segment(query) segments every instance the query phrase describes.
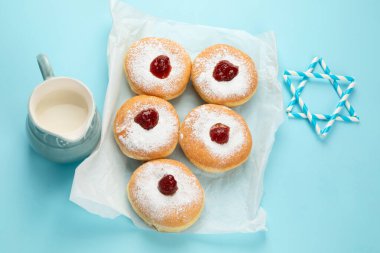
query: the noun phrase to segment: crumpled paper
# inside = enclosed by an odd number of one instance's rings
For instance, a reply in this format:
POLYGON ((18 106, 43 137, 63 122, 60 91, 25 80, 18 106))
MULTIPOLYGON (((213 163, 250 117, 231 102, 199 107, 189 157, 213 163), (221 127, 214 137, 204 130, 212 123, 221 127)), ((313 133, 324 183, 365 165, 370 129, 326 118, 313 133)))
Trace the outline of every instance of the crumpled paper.
MULTIPOLYGON (((252 99, 245 104, 234 109, 245 118, 251 130, 254 144, 250 158, 245 164, 234 170, 218 175, 205 173, 196 168, 186 159, 179 146, 169 158, 178 160, 186 164, 196 175, 204 188, 206 197, 205 207, 201 217, 187 232, 199 233, 253 232, 265 229, 266 213, 260 206, 263 190, 263 180, 266 164, 275 139, 275 133, 283 120, 283 102, 281 88, 277 79, 278 69, 275 37, 273 33, 265 33, 255 37, 243 31, 195 25, 160 19, 141 13, 123 2, 111 0, 110 4, 113 18, 113 25, 109 37, 108 49, 109 71, 109 82, 104 105, 102 137, 100 144, 96 151, 78 166, 75 173, 70 200, 92 213, 108 218, 113 218, 122 215, 130 218, 136 226, 143 228, 148 227, 135 213, 128 202, 125 189, 131 174, 141 163, 125 157, 120 151, 113 137, 112 126, 116 111, 124 101, 135 95, 128 86, 123 70, 123 61, 126 50, 136 40, 149 36, 169 38, 182 44, 193 59, 202 49, 217 43, 225 43, 241 49, 254 59, 259 75, 258 90, 252 99)), ((190 83, 182 96, 171 101, 178 113, 181 121, 195 107, 204 103, 196 93, 190 83)))

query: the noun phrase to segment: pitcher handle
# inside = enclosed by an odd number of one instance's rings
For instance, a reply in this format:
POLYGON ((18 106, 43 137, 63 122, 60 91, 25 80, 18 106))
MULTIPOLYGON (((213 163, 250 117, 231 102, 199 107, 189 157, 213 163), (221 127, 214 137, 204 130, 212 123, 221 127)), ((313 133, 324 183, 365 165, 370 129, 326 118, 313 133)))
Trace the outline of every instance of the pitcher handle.
POLYGON ((54 77, 54 73, 52 67, 49 62, 47 56, 43 54, 39 54, 38 56, 37 54, 37 60, 42 76, 44 80, 46 80, 50 78, 54 77))

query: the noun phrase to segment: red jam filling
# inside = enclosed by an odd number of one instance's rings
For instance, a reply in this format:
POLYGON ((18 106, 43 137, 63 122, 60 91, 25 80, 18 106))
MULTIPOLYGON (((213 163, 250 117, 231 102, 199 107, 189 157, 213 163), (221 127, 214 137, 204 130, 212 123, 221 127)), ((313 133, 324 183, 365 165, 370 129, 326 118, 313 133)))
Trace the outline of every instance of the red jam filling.
POLYGON ((170 73, 172 68, 171 66, 169 57, 164 55, 159 55, 151 62, 150 67, 150 71, 153 75, 157 77, 157 78, 164 79, 169 76, 170 73))
POLYGON ((167 174, 168 175, 164 175, 160 180, 158 184, 158 188, 161 193, 165 195, 172 195, 178 190, 177 183, 173 175, 167 174))
POLYGON ((153 128, 157 125, 159 119, 159 115, 157 111, 154 109, 147 109, 140 112, 140 113, 135 116, 134 121, 138 124, 143 128, 147 130, 149 130, 153 128))
POLYGON ((230 127, 227 126, 221 123, 217 123, 210 128, 210 132, 209 133, 212 141, 213 141, 219 144, 224 144, 228 142, 229 140, 229 135, 230 127))
POLYGON ((214 79, 220 82, 223 81, 230 81, 237 76, 239 71, 239 67, 234 65, 230 62, 226 60, 222 60, 216 65, 214 69, 213 74, 214 79))

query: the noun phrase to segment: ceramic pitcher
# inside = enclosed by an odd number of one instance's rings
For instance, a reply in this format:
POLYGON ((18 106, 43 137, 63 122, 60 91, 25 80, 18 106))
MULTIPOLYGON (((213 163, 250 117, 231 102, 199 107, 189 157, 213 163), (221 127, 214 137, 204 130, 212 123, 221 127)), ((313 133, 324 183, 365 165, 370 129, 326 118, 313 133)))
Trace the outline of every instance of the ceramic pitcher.
POLYGON ((91 92, 81 81, 67 77, 55 77, 52 68, 45 55, 38 55, 37 59, 44 81, 35 88, 29 100, 28 111, 26 126, 29 139, 32 147, 36 152, 53 161, 63 163, 76 161, 87 157, 96 147, 100 139, 101 131, 101 121, 91 92))

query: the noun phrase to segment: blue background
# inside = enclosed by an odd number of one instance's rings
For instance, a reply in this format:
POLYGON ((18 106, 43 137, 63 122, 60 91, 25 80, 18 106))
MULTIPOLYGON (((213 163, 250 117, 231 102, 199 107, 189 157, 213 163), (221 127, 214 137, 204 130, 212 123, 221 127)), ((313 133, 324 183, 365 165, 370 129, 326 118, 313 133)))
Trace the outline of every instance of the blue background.
MULTIPOLYGON (((334 73, 354 76, 357 80, 357 88, 350 99, 362 120, 360 124, 336 123, 326 141, 319 140, 305 120, 286 120, 280 129, 268 164, 265 179, 265 193, 262 204, 268 215, 268 232, 251 234, 200 235, 166 234, 138 230, 127 218, 104 219, 88 213, 68 200, 74 171, 77 164, 58 165, 45 160, 34 153, 28 145, 24 128, 28 96, 41 79, 35 57, 40 51, 48 54, 57 74, 75 77, 85 82, 94 93, 98 107, 102 109, 108 80, 106 52, 107 38, 112 22, 107 1, 46 0, 24 1, 2 1, 0 5, 0 87, 0 252, 231 252, 380 252, 380 157, 378 145, 380 138, 378 96, 380 89, 378 65, 380 38, 379 1, 332 1, 328 0, 310 1, 206 1, 202 0, 176 1, 128 1, 136 8, 156 16, 194 23, 246 30, 253 34, 273 30, 277 36, 280 70, 288 69, 305 70, 314 55, 322 55, 334 73)), ((328 84, 310 84, 305 89, 305 99, 314 111, 330 113, 339 99, 328 84)), ((283 84, 284 104, 291 98, 288 91, 283 84)))

